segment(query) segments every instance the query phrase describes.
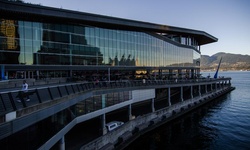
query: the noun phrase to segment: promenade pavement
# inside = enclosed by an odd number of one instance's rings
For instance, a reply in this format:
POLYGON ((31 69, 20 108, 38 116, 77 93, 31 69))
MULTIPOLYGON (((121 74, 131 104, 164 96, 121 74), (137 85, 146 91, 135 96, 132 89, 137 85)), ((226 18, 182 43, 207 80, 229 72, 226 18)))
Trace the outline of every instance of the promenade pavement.
MULTIPOLYGON (((53 86, 65 85, 73 83, 74 82, 66 82, 62 83, 58 83, 50 84, 34 85, 29 85, 28 91, 29 90, 34 90, 34 89, 46 87, 53 86)), ((3 92, 7 92, 18 91, 22 89, 21 85, 20 87, 7 88, 1 87, 0 88, 0 93, 3 92)))

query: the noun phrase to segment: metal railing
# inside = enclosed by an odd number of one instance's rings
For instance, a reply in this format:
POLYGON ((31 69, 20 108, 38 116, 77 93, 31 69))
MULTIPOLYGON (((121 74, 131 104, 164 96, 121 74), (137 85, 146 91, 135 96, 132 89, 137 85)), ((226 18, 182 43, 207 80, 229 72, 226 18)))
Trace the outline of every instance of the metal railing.
POLYGON ((30 89, 27 93, 22 92, 19 90, 11 90, 3 92, 0 92, 0 117, 10 112, 18 110, 35 105, 49 101, 51 101, 62 98, 62 97, 77 93, 86 91, 103 89, 122 88, 137 87, 139 88, 143 86, 153 86, 166 85, 181 84, 183 87, 185 84, 196 83, 211 83, 231 80, 231 78, 222 78, 218 79, 199 79, 177 80, 125 80, 115 81, 107 82, 109 81, 91 82, 74 83, 59 85, 49 86, 30 89), (30 101, 27 101, 27 95, 29 95, 30 101))

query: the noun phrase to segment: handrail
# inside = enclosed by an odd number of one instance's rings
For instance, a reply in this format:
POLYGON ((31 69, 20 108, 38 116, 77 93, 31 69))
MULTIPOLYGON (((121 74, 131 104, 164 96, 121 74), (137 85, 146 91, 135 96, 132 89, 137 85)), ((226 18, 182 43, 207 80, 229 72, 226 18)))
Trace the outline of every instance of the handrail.
POLYGON ((227 78, 209 79, 205 79, 172 80, 131 80, 107 81, 102 81, 94 83, 95 82, 71 83, 60 85, 50 85, 52 86, 33 88, 29 89, 29 93, 31 96, 31 92, 32 93, 36 95, 36 99, 37 101, 32 103, 32 105, 30 101, 28 106, 27 107, 27 102, 25 102, 24 97, 20 96, 20 90, 14 90, 10 91, 0 92, 0 105, 2 105, 2 107, 0 107, 0 116, 10 112, 13 111, 19 110, 30 106, 39 104, 49 100, 54 100, 54 98, 61 98, 68 95, 75 94, 80 92, 92 90, 107 89, 120 88, 148 86, 167 85, 181 84, 200 83, 215 82, 226 81, 231 80, 231 78, 227 78), (21 103, 16 102, 15 98, 19 98, 21 99, 21 103), (64 92, 60 90, 64 90, 68 92, 62 96, 62 92, 64 92), (50 95, 50 98, 45 98, 43 97, 47 95, 45 94, 50 95), (50 91, 54 90, 54 92, 50 91))

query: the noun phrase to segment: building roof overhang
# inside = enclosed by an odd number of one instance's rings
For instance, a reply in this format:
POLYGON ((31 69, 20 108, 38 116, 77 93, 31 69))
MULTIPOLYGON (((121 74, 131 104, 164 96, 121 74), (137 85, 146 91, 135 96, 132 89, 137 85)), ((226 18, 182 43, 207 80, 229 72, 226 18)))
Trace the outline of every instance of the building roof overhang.
POLYGON ((0 12, 1 16, 6 16, 14 19, 18 19, 18 18, 26 20, 49 22, 64 22, 74 24, 80 24, 99 27, 115 29, 128 30, 138 31, 151 32, 171 34, 179 36, 194 37, 198 41, 199 45, 202 45, 218 41, 217 38, 203 31, 177 27, 165 25, 151 23, 126 19, 119 18, 88 13, 75 11, 56 8, 48 7, 37 5, 16 2, 0 1, 0 12))

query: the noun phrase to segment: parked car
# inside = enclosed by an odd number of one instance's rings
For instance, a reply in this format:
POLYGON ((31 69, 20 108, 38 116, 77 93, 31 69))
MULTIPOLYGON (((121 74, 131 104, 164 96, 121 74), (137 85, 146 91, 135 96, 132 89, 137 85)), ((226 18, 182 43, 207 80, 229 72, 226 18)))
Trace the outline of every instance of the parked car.
POLYGON ((124 124, 124 122, 118 121, 113 121, 106 124, 106 126, 107 130, 110 131, 114 130, 115 129, 124 124))

